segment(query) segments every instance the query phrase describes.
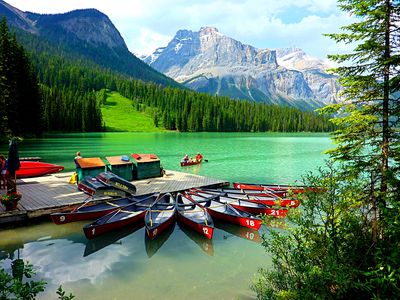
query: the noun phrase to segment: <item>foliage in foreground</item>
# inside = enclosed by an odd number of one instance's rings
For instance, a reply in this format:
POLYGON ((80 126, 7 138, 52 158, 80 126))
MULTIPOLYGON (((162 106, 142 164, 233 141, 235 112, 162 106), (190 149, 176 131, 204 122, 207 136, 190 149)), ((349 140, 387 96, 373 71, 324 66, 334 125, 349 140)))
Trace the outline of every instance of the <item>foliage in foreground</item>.
MULTIPOLYGON (((31 279, 36 273, 32 265, 26 262, 26 263, 21 259, 15 259, 12 263, 12 270, 11 274, 7 273, 3 268, 0 268, 0 300, 17 299, 23 300, 30 299, 35 299, 37 295, 45 290, 46 282, 42 280, 36 281, 31 279)), ((63 300, 71 300, 75 297, 72 294, 66 295, 66 293, 60 285, 56 292, 58 299, 63 300)))
MULTIPOLYGON (((274 269, 270 270, 260 269, 259 273, 252 286, 260 299, 339 299, 350 298, 354 299, 387 298, 395 297, 399 292, 400 274, 396 270, 400 267, 398 247, 400 239, 400 228, 388 228, 386 232, 391 235, 384 242, 377 246, 380 251, 372 251, 373 245, 371 238, 372 230, 370 213, 362 199, 357 196, 363 188, 364 184, 363 180, 352 181, 352 185, 343 184, 342 178, 336 176, 338 171, 329 163, 327 169, 321 170, 319 176, 309 175, 304 180, 308 185, 321 187, 318 191, 309 191, 302 196, 302 204, 301 209, 291 211, 288 218, 291 225, 286 232, 270 230, 270 235, 263 240, 263 245, 272 255, 274 269), (373 266, 381 262, 380 274, 375 273, 373 266), (392 254, 387 253, 389 249, 394 250, 392 254), (383 268, 391 268, 389 272, 383 268)), ((400 212, 399 207, 392 207, 391 214, 398 216, 393 219, 394 223, 398 222, 400 212)))
POLYGON ((336 41, 357 44, 352 53, 331 56, 337 63, 345 63, 335 70, 343 87, 343 102, 325 108, 324 112, 337 114, 332 121, 338 126, 333 139, 338 146, 329 152, 334 163, 340 164, 336 170, 329 162, 328 168, 316 177, 308 177, 305 184, 321 187, 321 193, 306 193, 301 209, 292 217, 293 227, 285 234, 271 232, 271 239, 264 241, 264 245, 273 257, 274 270, 262 270, 253 287, 257 292, 259 298, 276 299, 396 299, 400 294, 400 180, 400 102, 398 97, 400 84, 400 47, 400 2, 388 0, 338 0, 340 8, 356 17, 357 22, 343 27, 344 33, 328 35, 336 41))

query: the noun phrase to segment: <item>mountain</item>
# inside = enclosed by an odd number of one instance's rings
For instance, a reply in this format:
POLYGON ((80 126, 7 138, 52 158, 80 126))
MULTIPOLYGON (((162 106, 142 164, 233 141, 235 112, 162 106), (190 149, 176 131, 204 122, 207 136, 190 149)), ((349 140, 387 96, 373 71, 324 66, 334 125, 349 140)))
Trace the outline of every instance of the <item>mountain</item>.
POLYGON ((179 30, 167 46, 156 49, 154 53, 143 60, 157 70, 195 90, 212 94, 252 100, 274 104, 288 105, 306 109, 313 109, 337 101, 339 88, 336 77, 326 72, 329 67, 324 61, 307 55, 299 48, 287 48, 274 50, 266 49, 258 49, 252 46, 244 44, 222 34, 215 27, 202 27, 199 31, 179 30))
MULTIPOLYGON (((176 87, 180 86, 178 83, 150 67, 130 52, 127 47, 122 37, 111 21, 106 15, 95 9, 90 9, 76 10, 62 14, 39 14, 21 11, 5 2, 0 0, 0 17, 5 16, 9 25, 26 33, 34 35, 37 40, 36 44, 42 44, 46 43, 52 47, 55 53, 67 53, 68 57, 72 57, 77 60, 91 62, 102 67, 130 77, 176 87)), ((20 37, 17 30, 17 38, 20 37)), ((33 51, 38 49, 27 49, 33 51)))

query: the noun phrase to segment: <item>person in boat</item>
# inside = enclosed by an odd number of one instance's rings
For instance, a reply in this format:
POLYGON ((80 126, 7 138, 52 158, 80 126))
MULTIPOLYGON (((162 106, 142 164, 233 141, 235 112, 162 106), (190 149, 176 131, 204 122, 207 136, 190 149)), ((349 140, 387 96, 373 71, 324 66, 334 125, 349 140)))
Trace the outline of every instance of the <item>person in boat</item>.
POLYGON ((2 189, 6 190, 7 186, 7 168, 8 166, 7 161, 3 155, 0 155, 0 189, 2 189))
POLYGON ((195 158, 197 162, 201 162, 203 158, 203 156, 198 152, 195 158))
POLYGON ((182 162, 187 163, 189 162, 189 159, 188 154, 185 154, 184 159, 183 157, 182 162))

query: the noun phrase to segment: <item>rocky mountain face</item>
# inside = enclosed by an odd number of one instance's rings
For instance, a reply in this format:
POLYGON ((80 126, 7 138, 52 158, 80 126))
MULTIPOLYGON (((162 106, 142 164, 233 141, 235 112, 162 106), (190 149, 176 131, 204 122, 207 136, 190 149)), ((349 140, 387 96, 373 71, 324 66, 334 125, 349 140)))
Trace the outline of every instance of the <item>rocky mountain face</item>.
POLYGON ((63 52, 68 54, 69 57, 74 57, 80 60, 87 60, 103 67, 120 73, 126 75, 146 81, 152 81, 166 85, 179 86, 175 81, 160 73, 150 67, 130 52, 119 32, 108 17, 96 9, 90 9, 76 10, 62 14, 39 14, 28 12, 23 12, 1 0, 0 1, 0 17, 5 16, 9 26, 16 28, 35 35, 38 40, 37 44, 41 43, 45 43, 52 46, 59 53, 63 52))
POLYGON ((186 30, 179 30, 166 47, 158 48, 152 55, 145 57, 144 61, 157 70, 169 76, 195 90, 212 94, 252 100, 274 104, 280 104, 294 106, 305 109, 312 109, 337 101, 339 88, 336 77, 327 73, 326 69, 330 67, 322 60, 308 56, 301 49, 289 48, 273 50, 267 49, 258 49, 235 40, 220 33, 215 27, 203 27, 197 32, 186 30))

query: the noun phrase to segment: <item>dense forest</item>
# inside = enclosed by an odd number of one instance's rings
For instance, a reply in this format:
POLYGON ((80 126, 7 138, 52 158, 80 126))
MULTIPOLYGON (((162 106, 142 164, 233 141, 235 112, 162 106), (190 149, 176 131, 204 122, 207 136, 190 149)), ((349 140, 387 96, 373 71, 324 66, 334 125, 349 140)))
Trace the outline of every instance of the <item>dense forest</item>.
MULTIPOLYGON (((102 97, 96 97, 96 92, 105 89, 115 91, 132 100, 133 107, 143 111, 147 107, 152 107, 154 123, 169 130, 192 131, 281 131, 289 132, 306 131, 331 131, 333 127, 327 118, 312 112, 306 112, 293 108, 276 106, 209 95, 188 90, 184 88, 168 87, 135 79, 123 74, 104 68, 80 55, 59 47, 55 48, 51 43, 38 36, 13 28, 15 35, 11 34, 4 19, 2 25, 2 40, 14 44, 23 55, 30 71, 31 81, 36 79, 32 70, 32 64, 39 82, 38 86, 35 81, 31 85, 38 90, 34 100, 31 92, 21 100, 10 96, 8 103, 14 103, 14 108, 22 110, 14 115, 3 131, 14 134, 35 133, 54 131, 75 131, 79 132, 102 131, 105 127, 102 121, 101 111, 102 97), (27 120, 34 122, 37 126, 26 125, 28 128, 15 128, 14 124, 28 124, 27 120), (30 54, 31 65, 22 47, 17 45, 17 39, 30 54), (28 118, 21 111, 31 111, 28 118)), ((0 49, 4 64, 9 61, 5 56, 14 54, 3 47, 0 49)), ((5 115, 12 114, 11 105, 7 105, 5 115)), ((22 69, 10 64, 9 70, 22 69)), ((10 78, 9 74, 5 74, 5 78, 10 78)), ((15 88, 21 92, 25 89, 15 88)))

